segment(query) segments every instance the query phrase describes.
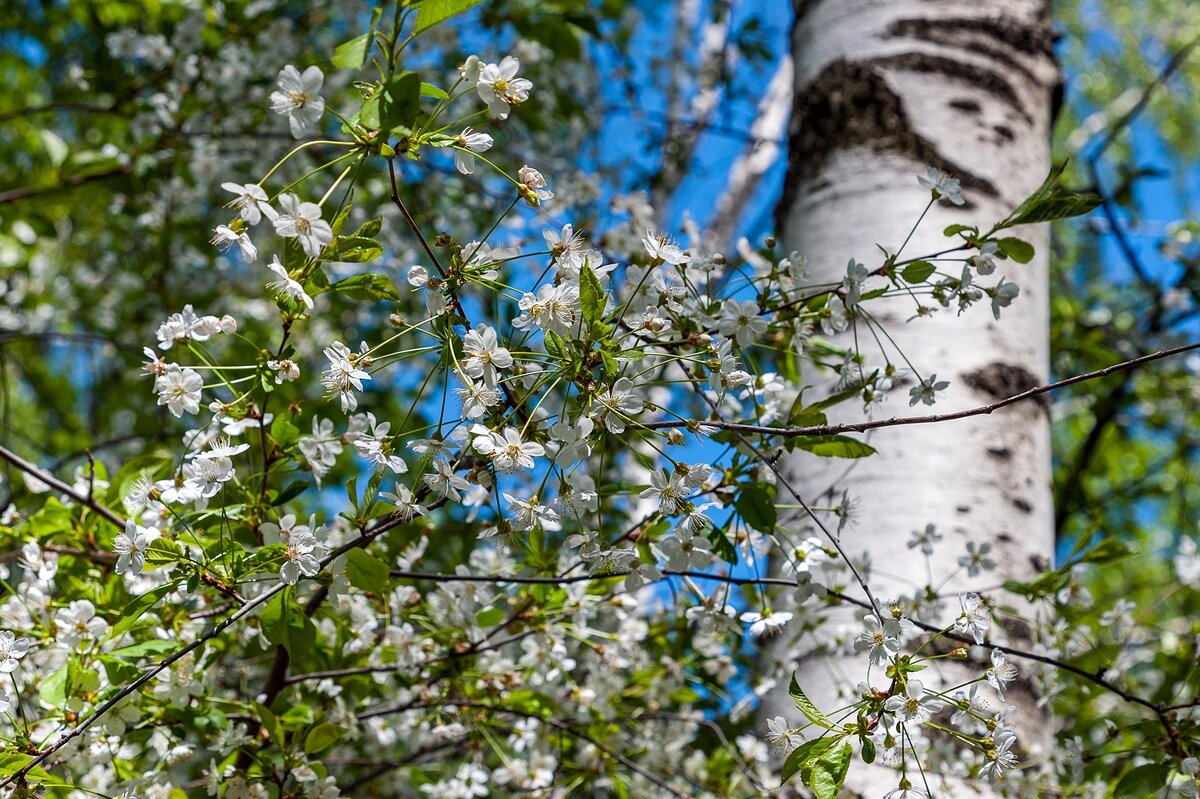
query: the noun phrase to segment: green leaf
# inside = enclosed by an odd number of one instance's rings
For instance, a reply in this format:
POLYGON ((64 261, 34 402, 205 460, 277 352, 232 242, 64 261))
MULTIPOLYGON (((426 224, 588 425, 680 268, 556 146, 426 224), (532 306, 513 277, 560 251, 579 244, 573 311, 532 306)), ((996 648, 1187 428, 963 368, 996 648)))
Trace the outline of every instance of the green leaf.
POLYGON ((108 639, 115 639, 132 628, 144 613, 155 606, 166 595, 175 590, 180 580, 176 579, 167 584, 152 589, 136 597, 123 608, 117 621, 109 632, 108 639))
MULTIPOLYGON (((25 766, 32 760, 33 756, 26 754, 12 752, 0 754, 0 776, 5 777, 11 776, 25 766)), ((26 773, 25 780, 39 782, 50 781, 54 779, 50 774, 40 767, 35 766, 26 773)))
POLYGON ((346 577, 352 585, 365 591, 381 594, 386 592, 389 574, 389 568, 384 562, 362 549, 351 549, 346 554, 346 577))
POLYGON ((260 615, 260 628, 269 642, 284 646, 293 659, 298 660, 310 650, 315 640, 315 627, 299 605, 292 599, 292 590, 288 588, 279 592, 264 607, 260 615))
POLYGON ((583 320, 587 329, 599 323, 603 315, 606 303, 606 294, 590 265, 586 264, 581 268, 580 279, 580 306, 583 320))
POLYGON ((852 754, 852 748, 849 743, 845 743, 832 751, 827 751, 813 762, 811 768, 811 777, 808 784, 819 799, 837 799, 845 780, 852 754))
POLYGON ((435 25, 467 10, 482 0, 424 0, 418 7, 418 15, 415 33, 420 33, 435 25))
POLYGON ((406 71, 396 75, 376 90, 375 94, 364 103, 359 118, 360 123, 367 128, 385 131, 390 131, 400 126, 411 127, 415 122, 419 112, 420 94, 420 79, 414 72, 406 71))
POLYGON ((1167 764, 1153 763, 1136 767, 1125 773, 1115 786, 1113 793, 1114 799, 1141 799, 1148 796, 1156 796, 1166 784, 1171 772, 1171 768, 1167 764))
POLYGON ((328 251, 323 254, 321 260, 326 262, 349 263, 364 263, 376 259, 382 252, 382 246, 376 239, 369 237, 352 235, 339 237, 335 239, 328 251))
POLYGON ((864 385, 871 383, 875 378, 878 373, 878 369, 866 377, 864 381, 844 389, 830 396, 813 403, 811 408, 815 410, 824 410, 841 403, 858 395, 864 385))
POLYGON ((281 414, 275 418, 270 428, 271 437, 281 449, 286 448, 294 444, 298 441, 300 434, 299 430, 286 416, 281 414))
POLYGON ((876 757, 876 747, 872 739, 865 737, 860 738, 861 746, 861 755, 863 762, 869 764, 873 763, 876 757))
POLYGON ((1086 550, 1080 557, 1077 562, 1104 564, 1129 557, 1134 553, 1127 544, 1113 538, 1107 538, 1086 550))
POLYGON ((944 229, 944 235, 948 237, 966 232, 970 232, 973 234, 977 234, 978 230, 974 226, 962 224, 951 224, 944 229))
POLYGON ((806 718, 812 722, 827 728, 832 728, 834 724, 807 696, 800 687, 793 672, 789 686, 789 694, 806 718))
POLYGON ((145 558, 145 565, 147 569, 152 569, 186 560, 180 545, 167 538, 160 537, 150 542, 146 549, 145 558))
POLYGON ((927 261, 919 260, 907 264, 901 273, 901 277, 909 284, 920 284, 925 282, 936 270, 935 265, 927 261))
POLYGON ((725 530, 709 525, 705 535, 712 546, 712 551, 728 563, 735 565, 738 563, 738 555, 737 550, 733 543, 729 540, 725 530))
POLYGON ((1006 219, 996 226, 996 230, 1024 224, 1031 224, 1072 217, 1088 213, 1102 203, 1102 198, 1094 194, 1072 192, 1058 185, 1058 181, 1066 167, 1066 160, 1053 167, 1039 188, 1028 198, 1006 219))
POLYGON ((390 278, 384 275, 375 273, 367 273, 349 277, 332 284, 329 290, 342 293, 353 299, 362 301, 381 300, 398 300, 399 296, 390 278))
POLYGON ((501 622, 506 618, 508 614, 503 608, 494 607, 491 607, 480 610, 476 615, 476 624, 482 628, 490 628, 501 622))
POLYGON ((566 348, 564 341, 559 335, 551 331, 546 331, 544 338, 545 347, 548 354, 557 359, 561 359, 565 356, 566 348))
POLYGON ((752 483, 744 484, 735 501, 735 508, 746 523, 760 532, 767 534, 773 532, 777 519, 777 510, 775 505, 776 487, 765 482, 759 481, 752 483))
POLYGON ((136 659, 153 654, 161 654, 175 651, 179 646, 179 641, 164 639, 151 639, 111 651, 111 656, 136 659))
POLYGON ((832 747, 837 742, 832 738, 822 737, 803 743, 790 753, 783 766, 781 778, 784 783, 804 768, 809 759, 832 747))
POLYGON ((126 685, 142 675, 142 669, 137 666, 109 655, 101 655, 97 658, 104 668, 110 683, 114 685, 126 685))
POLYGON ((875 453, 874 449, 865 443, 844 435, 829 435, 827 436, 803 436, 794 438, 794 446, 822 457, 857 458, 866 457, 875 453))
POLYGON ((268 708, 260 703, 255 702, 254 707, 259 718, 262 729, 266 731, 271 739, 282 749, 285 747, 286 741, 282 728, 275 714, 268 708))
POLYGON ((69 664, 63 666, 39 682, 37 691, 39 699, 47 707, 57 708, 65 706, 69 691, 69 664))
POLYGON ((420 88, 420 92, 421 96, 428 97, 439 100, 445 100, 449 98, 448 93, 439 87, 422 81, 420 88))
POLYGON ((339 68, 357 70, 362 68, 367 60, 371 44, 372 34, 365 33, 341 44, 336 47, 332 59, 332 63, 339 68))
POLYGON ((330 747, 345 735, 347 731, 344 727, 331 723, 322 723, 313 728, 307 735, 304 742, 304 750, 307 755, 313 755, 321 752, 330 747))
POLYGON ((1031 244, 1021 239, 1014 237, 1006 237, 998 240, 998 244, 1000 248, 1006 255, 1019 263, 1025 264, 1030 262, 1035 254, 1035 249, 1031 244))

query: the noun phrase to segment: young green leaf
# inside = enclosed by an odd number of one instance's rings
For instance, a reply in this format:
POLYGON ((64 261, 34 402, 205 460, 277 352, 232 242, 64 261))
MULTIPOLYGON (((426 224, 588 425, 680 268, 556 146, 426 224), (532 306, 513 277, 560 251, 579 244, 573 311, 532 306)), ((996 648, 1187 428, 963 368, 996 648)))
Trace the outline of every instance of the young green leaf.
POLYGON ((386 593, 389 570, 386 564, 381 560, 361 549, 352 549, 346 553, 346 576, 352 586, 378 594, 386 593))
POLYGON ((482 0, 424 0, 418 7, 418 15, 415 33, 420 33, 435 25, 467 10, 482 0))
POLYGON ((857 458, 867 457, 876 451, 870 446, 851 437, 840 435, 828 435, 826 436, 802 436, 794 438, 794 446, 822 457, 857 458))
POLYGON ((334 65, 343 69, 361 69, 366 63, 371 43, 372 36, 367 32, 337 46, 331 60, 334 65))
POLYGON ((589 329, 594 325, 600 322, 606 305, 606 294, 591 266, 586 264, 581 268, 580 279, 580 307, 585 326, 589 329))
POLYGON ((997 243, 1004 254, 1016 261, 1023 264, 1029 263, 1035 255, 1035 249, 1031 244, 1021 239, 1014 237, 1006 237, 1000 239, 997 243))
POLYGON ((1102 198, 1092 193, 1082 193, 1069 191, 1057 183, 1066 167, 1066 160, 1053 167, 1039 188, 1031 195, 1007 218, 996 226, 994 231, 1023 224, 1031 224, 1072 217, 1088 213, 1102 203, 1102 198))
POLYGON ((809 721, 829 729, 834 726, 832 721, 809 699, 800 687, 793 672, 789 686, 789 694, 809 721))
POLYGON ((776 489, 774 485, 760 481, 752 483, 744 484, 735 501, 735 508, 746 523, 760 532, 768 534, 773 531, 777 520, 777 509, 775 505, 776 489))
POLYGON ((920 260, 907 264, 901 273, 901 277, 909 284, 920 284, 925 282, 936 271, 936 267, 931 262, 920 260))
POLYGON ((825 752, 811 763, 811 773, 808 785, 819 799, 837 799, 845 780, 852 755, 852 748, 849 743, 845 743, 835 749, 825 752))

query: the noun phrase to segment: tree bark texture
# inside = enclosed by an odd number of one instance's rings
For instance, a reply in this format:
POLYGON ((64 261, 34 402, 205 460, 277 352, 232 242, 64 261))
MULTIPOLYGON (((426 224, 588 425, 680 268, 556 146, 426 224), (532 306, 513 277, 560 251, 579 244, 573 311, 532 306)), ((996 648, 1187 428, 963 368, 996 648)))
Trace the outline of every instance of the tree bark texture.
MULTIPOLYGON (((793 44, 795 94, 789 134, 788 176, 779 214, 784 249, 806 255, 813 284, 841 281, 851 256, 874 268, 882 263, 876 242, 895 252, 930 198, 915 179, 932 165, 960 179, 966 206, 937 203, 904 250, 904 258, 934 253, 956 244, 941 233, 951 223, 976 224, 986 231, 1036 188, 1050 168, 1050 132, 1060 81, 1047 2, 1043 0, 797 0, 793 44)), ((1035 575, 1053 560, 1053 536, 1048 405, 1029 401, 989 415, 948 423, 879 429, 867 438, 878 454, 850 463, 790 455, 785 470, 809 503, 835 505, 843 487, 859 502, 855 521, 840 536, 846 551, 870 558, 869 581, 878 598, 911 597, 929 585, 943 590, 947 601, 918 617, 933 624, 949 623, 958 613, 957 594, 1035 575), (971 578, 957 565, 969 542, 990 544, 997 569, 971 578), (930 560, 908 544, 912 532, 932 522, 943 537, 930 560)), ((1048 381, 1048 229, 1044 226, 1014 232, 1034 244, 1038 256, 1027 266, 1004 260, 989 284, 1002 275, 1020 286, 1020 295, 996 322, 985 299, 958 317, 953 307, 917 320, 911 297, 874 301, 865 305, 921 374, 951 381, 934 408, 908 406, 908 390, 917 380, 893 348, 888 355, 905 376, 881 408, 887 416, 958 410, 981 405, 1048 381)), ((801 686, 826 709, 840 706, 866 671, 866 660, 846 653, 837 640, 851 640, 861 629, 862 610, 838 609, 817 632, 796 637, 797 623, 770 650, 782 681, 795 669, 801 686)), ((1024 758, 1036 757, 1048 738, 1025 663, 1009 698, 1018 706, 1024 758)), ((896 787, 895 774, 855 764, 849 788, 875 798, 896 787)), ((782 684, 765 697, 763 716, 798 716, 782 684)), ((1028 626, 1014 622, 992 630, 993 638, 1032 647, 1028 626)), ((858 340, 867 357, 866 372, 884 363, 861 321, 858 340)), ((830 422, 862 420, 862 405, 850 402, 830 416, 830 422)), ((808 368, 801 382, 829 387, 829 379, 808 368)), ((962 263, 940 263, 940 271, 958 276, 962 263)), ((964 674, 980 674, 983 652, 964 674)), ((849 332, 834 340, 849 346, 849 332)), ((943 673, 954 680, 956 663, 943 673)))

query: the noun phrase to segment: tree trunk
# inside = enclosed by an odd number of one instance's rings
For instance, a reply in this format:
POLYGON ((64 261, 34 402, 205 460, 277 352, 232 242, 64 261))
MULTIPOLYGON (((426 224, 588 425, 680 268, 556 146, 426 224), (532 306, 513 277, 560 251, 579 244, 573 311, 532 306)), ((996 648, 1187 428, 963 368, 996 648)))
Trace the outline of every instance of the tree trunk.
MULTIPOLYGON (((930 198, 915 179, 932 165, 960 179, 966 206, 937 203, 904 250, 905 258, 930 254, 954 245, 941 232, 950 223, 970 223, 986 230, 1035 189, 1050 168, 1049 136, 1059 78, 1046 0, 982 0, 964 4, 935 0, 797 0, 793 45, 795 92, 786 187, 779 211, 784 248, 807 255, 813 283, 840 282, 851 256, 873 268, 881 264, 874 242, 896 251, 930 198)), ((872 565, 869 581, 878 598, 911 597, 927 585, 944 586, 941 612, 927 612, 922 620, 944 625, 958 613, 957 594, 1035 575, 1049 564, 1054 554, 1048 404, 1028 402, 988 415, 947 423, 883 428, 869 437, 878 454, 845 467, 799 455, 791 456, 785 468, 807 501, 830 505, 829 488, 846 489, 859 501, 856 519, 840 538, 851 555, 867 554, 872 565), (970 579, 957 565, 969 542, 990 544, 997 569, 970 579), (913 532, 932 522, 944 537, 930 559, 907 545, 913 532)), ((1045 226, 1016 232, 1038 249, 1032 264, 1002 262, 997 273, 1020 285, 1020 295, 996 322, 985 300, 958 317, 952 308, 906 323, 915 313, 912 298, 878 301, 866 305, 922 376, 951 381, 934 409, 908 406, 908 390, 916 381, 893 350, 890 358, 907 376, 881 408, 884 415, 913 415, 979 406, 1045 382, 1048 374, 1048 232, 1045 226)), ((829 644, 839 624, 859 632, 863 610, 839 609, 816 636, 777 639, 771 652, 785 680, 795 668, 800 684, 820 706, 837 708, 866 672, 865 663, 829 644)), ((1035 758, 1049 728, 1033 707, 1033 686, 1025 679, 1008 693, 1024 718, 1020 740, 1025 758, 1035 758)), ((896 774, 855 764, 849 786, 866 796, 877 797, 896 786, 896 774)), ((798 715, 785 691, 776 689, 764 701, 763 716, 798 715)), ((993 638, 1028 643, 1028 628, 1015 624, 991 630, 993 638)), ((868 370, 884 365, 865 328, 859 330, 868 370)), ((862 405, 848 402, 830 421, 861 421, 862 405)), ((828 386, 828 378, 807 371, 802 382, 828 386)), ((940 268, 956 276, 962 265, 951 263, 940 268)))

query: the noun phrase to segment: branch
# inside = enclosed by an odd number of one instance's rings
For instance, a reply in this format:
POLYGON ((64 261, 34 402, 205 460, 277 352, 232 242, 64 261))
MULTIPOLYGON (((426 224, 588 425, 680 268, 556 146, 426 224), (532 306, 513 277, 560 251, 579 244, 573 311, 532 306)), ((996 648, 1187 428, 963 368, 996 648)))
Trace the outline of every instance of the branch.
POLYGON ((127 522, 121 516, 87 496, 77 491, 51 474, 30 463, 4 447, 0 445, 0 459, 7 461, 18 469, 30 475, 93 511, 114 525, 123 530, 127 522))
POLYGON ((6 204, 25 198, 55 191, 74 187, 122 175, 129 174, 132 170, 132 165, 125 165, 116 169, 90 175, 68 177, 57 183, 43 186, 30 186, 14 189, 4 192, 0 192, 0 205, 6 204))
POLYGON ((899 417, 855 423, 801 427, 777 427, 725 422, 717 420, 706 421, 674 420, 641 424, 642 428, 652 430, 676 428, 710 427, 738 432, 785 438, 804 436, 820 436, 869 430, 894 426, 935 423, 988 414, 1010 405, 1075 384, 1102 377, 1143 364, 1200 348, 1200 341, 1156 352, 1031 389, 987 405, 950 413, 911 417, 899 417))

